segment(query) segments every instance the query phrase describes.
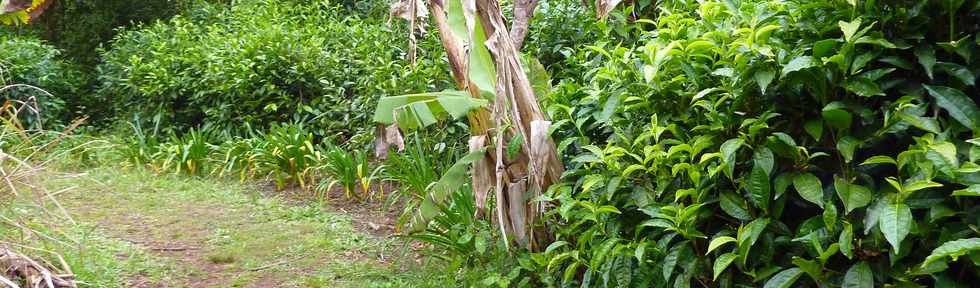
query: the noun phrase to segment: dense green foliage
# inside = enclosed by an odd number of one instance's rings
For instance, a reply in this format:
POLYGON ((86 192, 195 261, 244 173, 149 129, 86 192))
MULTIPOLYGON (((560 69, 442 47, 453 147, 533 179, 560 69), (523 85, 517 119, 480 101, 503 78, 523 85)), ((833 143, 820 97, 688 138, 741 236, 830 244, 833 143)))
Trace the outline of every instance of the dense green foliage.
MULTIPOLYGON (((403 60, 404 42, 390 40, 402 36, 397 28, 386 28, 380 19, 363 19, 355 15, 344 15, 343 10, 327 1, 299 4, 277 1, 248 1, 229 8, 205 6, 185 17, 179 16, 167 21, 145 26, 119 35, 111 49, 106 52, 98 71, 102 85, 98 94, 113 105, 112 114, 125 118, 151 119, 159 118, 163 128, 179 131, 203 125, 227 135, 244 135, 242 123, 249 123, 256 128, 264 128, 274 123, 296 121, 308 123, 319 136, 335 137, 338 141, 345 141, 356 135, 368 135, 370 131, 370 109, 381 96, 441 88, 449 85, 445 65, 438 58, 437 42, 430 37, 420 43, 420 60, 415 67, 403 60)), ((354 141, 366 144, 367 137, 354 141)))
MULTIPOLYGON (((378 111, 391 111, 413 100, 422 104, 397 112, 460 116, 489 103, 460 92, 435 92, 451 87, 445 55, 433 27, 419 37, 419 57, 415 66, 404 60, 408 49, 405 23, 386 24, 386 1, 147 1, 144 10, 125 13, 126 1, 74 1, 52 11, 57 37, 45 36, 57 48, 28 36, 0 36, 4 82, 40 86, 55 96, 18 88, 1 94, 7 100, 37 96, 46 122, 64 122, 84 114, 111 125, 112 151, 100 161, 152 168, 158 172, 274 181, 279 188, 297 187, 322 201, 332 192, 365 202, 389 192, 389 203, 405 208, 399 223, 406 227, 420 214, 429 224, 407 235, 456 267, 472 266, 484 272, 465 280, 490 286, 607 287, 793 287, 964 286, 980 279, 980 113, 976 81, 980 68, 980 1, 895 0, 889 1, 822 0, 626 1, 602 21, 578 0, 541 1, 523 50, 528 58, 537 58, 552 76, 554 88, 541 100, 555 125, 551 128, 568 170, 541 200, 552 206, 542 223, 555 241, 543 251, 507 251, 492 218, 478 215, 467 174, 463 123, 438 124, 438 128, 406 134, 407 149, 382 162, 369 156, 374 118, 391 124, 399 113, 371 114, 383 96, 433 92, 385 99, 378 111), (80 70, 64 58, 100 64, 80 70)), ((536 65, 527 68, 538 93, 550 87, 536 65)), ((436 124, 434 119, 419 117, 409 128, 436 124)))
POLYGON ((591 68, 579 79, 566 79, 549 98, 549 109, 570 160, 564 184, 553 188, 549 198, 558 202, 551 225, 559 240, 527 264, 547 282, 587 286, 825 286, 870 287, 887 283, 902 286, 951 285, 978 278, 977 229, 980 213, 976 205, 980 151, 976 138, 980 114, 976 102, 978 7, 976 1, 849 1, 731 1, 687 3, 661 2, 655 29, 643 33, 635 47, 604 41, 577 52, 574 59, 591 68), (959 238, 975 239, 951 245, 959 238), (971 257, 950 258, 936 253, 971 257))
POLYGON ((138 1, 124 0, 75 0, 71 1, 54 1, 32 25, 24 28, 24 33, 36 33, 66 53, 69 58, 90 68, 96 64, 99 57, 97 50, 100 46, 106 45, 120 29, 139 23, 148 23, 158 19, 166 19, 179 13, 181 9, 199 1, 191 0, 142 0, 138 1))
MULTIPOLYGON (((21 86, 5 89, 0 95, 4 99, 23 101, 35 100, 41 116, 46 128, 56 128, 59 124, 79 115, 84 108, 85 103, 80 92, 86 76, 79 72, 76 67, 63 59, 59 50, 36 39, 27 37, 15 37, 8 35, 0 35, 0 70, 0 88, 4 85, 23 84, 34 86, 30 87, 21 86), (48 93, 37 89, 44 88, 48 93)), ((25 112, 25 120, 36 124, 36 115, 25 112)))

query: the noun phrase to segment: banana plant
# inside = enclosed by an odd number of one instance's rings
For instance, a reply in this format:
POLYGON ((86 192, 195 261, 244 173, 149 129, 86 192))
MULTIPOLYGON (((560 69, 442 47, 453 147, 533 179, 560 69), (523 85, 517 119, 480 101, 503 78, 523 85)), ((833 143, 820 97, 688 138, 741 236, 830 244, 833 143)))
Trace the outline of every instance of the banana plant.
MULTIPOLYGON (((460 164, 471 165, 472 189, 476 200, 477 214, 484 216, 491 190, 495 205, 494 218, 506 244, 515 243, 534 250, 547 240, 537 221, 545 210, 546 204, 533 201, 561 176, 563 169, 554 144, 549 135, 550 122, 540 108, 534 88, 548 85, 532 85, 520 52, 520 47, 537 1, 516 1, 514 6, 516 17, 512 31, 508 29, 498 1, 451 0, 447 1, 427 1, 407 0, 397 4, 404 7, 415 31, 419 5, 427 5, 431 16, 437 27, 459 90, 384 98, 380 101, 375 114, 375 121, 382 124, 396 124, 404 130, 418 129, 449 117, 456 118, 466 115, 472 136, 469 141, 471 154, 460 164)), ((422 231, 433 216, 432 212, 422 208, 410 231, 422 231)), ((432 191, 436 197, 426 197, 422 207, 438 207, 449 197, 440 197, 445 191, 432 191)), ((466 177, 465 173, 448 173, 443 178, 448 181, 445 177, 466 177)), ((540 76, 532 78, 548 81, 540 76)), ((530 65, 531 70, 541 65, 530 65)))

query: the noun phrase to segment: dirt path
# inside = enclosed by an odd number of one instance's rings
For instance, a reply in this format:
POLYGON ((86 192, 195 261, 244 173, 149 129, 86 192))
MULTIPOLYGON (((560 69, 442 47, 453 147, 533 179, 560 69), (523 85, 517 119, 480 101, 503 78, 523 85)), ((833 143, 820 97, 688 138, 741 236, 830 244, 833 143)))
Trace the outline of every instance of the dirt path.
POLYGON ((376 210, 352 206, 332 208, 293 203, 261 193, 253 187, 230 182, 109 169, 95 169, 83 173, 56 177, 48 182, 55 187, 78 187, 62 196, 61 202, 81 226, 88 227, 93 234, 122 242, 126 248, 114 254, 115 261, 130 263, 133 258, 144 257, 145 261, 123 266, 125 282, 121 287, 435 287, 446 287, 447 276, 436 277, 441 271, 424 265, 398 241, 384 236, 390 232, 391 222, 376 210))

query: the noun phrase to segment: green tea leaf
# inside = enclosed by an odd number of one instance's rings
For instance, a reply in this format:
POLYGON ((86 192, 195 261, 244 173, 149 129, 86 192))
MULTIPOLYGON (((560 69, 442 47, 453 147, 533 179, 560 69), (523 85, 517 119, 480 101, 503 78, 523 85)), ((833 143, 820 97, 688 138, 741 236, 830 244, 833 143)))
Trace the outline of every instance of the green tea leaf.
POLYGON ((953 196, 965 196, 980 197, 980 184, 975 184, 963 189, 957 190, 952 193, 953 196))
POLYGON ((843 278, 842 288, 874 288, 874 278, 871 270, 867 263, 863 261, 850 267, 843 278))
POLYGON ((867 159, 863 162, 860 165, 885 164, 892 164, 897 166, 897 162, 892 158, 888 156, 877 155, 867 159))
POLYGON ((737 255, 733 253, 729 252, 722 255, 717 258, 714 263, 713 268, 713 279, 717 279, 717 278, 735 259, 737 255))
POLYGON ((705 254, 706 255, 708 254, 715 249, 725 244, 733 242, 736 242, 736 239, 732 237, 728 236, 722 236, 712 239, 712 240, 709 244, 707 251, 705 254))
POLYGON ((822 138, 823 128, 823 122, 818 119, 808 120, 804 125, 804 129, 814 140, 818 141, 822 138))
POLYGON ((893 203, 883 207, 879 220, 879 229, 894 249, 895 253, 900 250, 901 243, 910 232, 912 217, 909 206, 903 203, 893 203))
POLYGON ((754 74, 754 78, 760 88, 762 93, 765 94, 766 91, 769 84, 771 83, 775 76, 775 72, 771 70, 767 69, 760 69, 754 74))
POLYGON ((781 76, 784 77, 788 74, 794 72, 813 67, 819 66, 820 62, 810 56, 800 56, 793 59, 788 63, 784 66, 781 72, 781 76))
POLYGON ((980 238, 970 238, 968 239, 961 239, 947 242, 934 249, 921 265, 921 267, 925 267, 933 262, 949 258, 953 260, 961 256, 966 255, 971 252, 980 250, 980 238))
POLYGON ((792 286, 802 274, 802 271, 798 268, 789 268, 778 273, 771 278, 764 284, 763 288, 788 288, 792 286))
POLYGON ((859 18, 849 22, 839 21, 838 24, 843 34, 845 41, 850 42, 852 37, 853 37, 860 27, 861 23, 861 19, 859 18))
POLYGON ((832 102, 823 108, 822 112, 822 116, 825 121, 832 127, 839 129, 845 129, 851 127, 852 118, 852 114, 844 109, 843 103, 839 102, 832 102))
POLYGON ((771 196, 769 177, 764 168, 758 165, 754 165, 749 177, 748 186, 748 190, 752 200, 755 205, 764 211, 768 211, 769 207, 769 203, 771 196))
POLYGON ((848 214, 855 209, 866 206, 872 201, 872 194, 870 190, 863 186, 849 183, 844 179, 835 177, 835 181, 834 184, 837 194, 845 205, 845 209, 848 214))
POLYGON ((803 199, 815 204, 823 209, 823 191, 821 181, 814 175, 810 173, 803 173, 796 176, 793 180, 793 185, 803 199))
POLYGON ((843 220, 843 228, 841 233, 838 238, 838 243, 840 248, 840 252, 849 259, 853 259, 853 248, 852 244, 853 238, 853 228, 851 224, 843 220))
POLYGON ((851 136, 845 136, 838 140, 837 144, 837 148, 843 158, 844 158, 845 162, 851 162, 853 159, 855 151, 861 144, 859 140, 851 136))
POLYGON ((742 197, 734 193, 729 191, 721 192, 720 199, 720 205, 723 211, 724 211, 731 216, 737 219, 745 221, 751 220, 752 218, 748 211, 748 207, 742 197))
POLYGON ((845 87, 847 90, 856 94, 863 97, 881 96, 885 95, 881 89, 878 84, 871 80, 864 77, 856 77, 847 80, 845 87))
POLYGON ((760 166, 764 169, 767 175, 771 175, 774 167, 775 161, 774 156, 770 149, 764 147, 760 147, 756 149, 754 154, 753 159, 755 165, 760 166))
POLYGON ((927 45, 921 45, 913 51, 918 60, 920 65, 923 67, 926 72, 928 77, 931 79, 933 78, 933 68, 936 64, 936 60, 934 51, 932 47, 927 45))
POLYGON ((734 138, 726 141, 721 145, 720 150, 722 157, 723 164, 725 168, 724 172, 729 178, 733 177, 735 162, 735 158, 737 150, 744 144, 744 140, 740 138, 734 138))
POLYGON ((953 118, 966 127, 976 131, 980 122, 980 111, 975 102, 968 97, 961 91, 953 88, 942 86, 938 86, 924 85, 925 89, 936 99, 936 104, 948 112, 953 118))

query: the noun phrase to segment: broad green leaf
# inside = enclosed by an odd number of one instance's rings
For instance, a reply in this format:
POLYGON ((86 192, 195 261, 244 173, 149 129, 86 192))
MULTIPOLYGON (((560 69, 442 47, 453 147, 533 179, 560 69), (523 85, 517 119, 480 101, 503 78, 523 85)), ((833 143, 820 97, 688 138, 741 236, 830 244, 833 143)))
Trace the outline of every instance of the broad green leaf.
POLYGON ((740 138, 734 138, 726 141, 721 145, 720 150, 722 157, 722 163, 725 168, 724 172, 729 178, 733 177, 735 162, 735 158, 737 150, 744 144, 744 140, 740 138))
POLYGON ((974 86, 975 84, 976 75, 968 68, 958 64, 941 62, 936 64, 941 70, 961 81, 964 84, 968 86, 974 86))
POLYGON ((886 197, 880 197, 866 210, 866 214, 863 221, 864 227, 864 235, 870 235, 872 229, 878 226, 882 212, 884 211, 884 207, 890 203, 886 197))
POLYGON ((823 282, 824 278, 822 268, 820 263, 814 260, 809 260, 802 258, 798 257, 794 257, 792 263, 805 273, 809 275, 814 281, 818 283, 823 282))
POLYGON ((544 99, 548 96, 552 89, 552 85, 550 75, 546 69, 537 58, 531 57, 527 54, 524 54, 525 64, 524 68, 532 87, 535 96, 539 99, 544 99))
POLYGON ((825 39, 815 42, 814 42, 812 50, 813 56, 814 58, 819 59, 826 56, 830 55, 832 51, 837 45, 838 39, 825 39))
POLYGON ((766 91, 769 84, 771 83, 775 76, 775 72, 771 70, 767 69, 760 69, 754 73, 754 78, 760 88, 762 93, 765 94, 766 91))
POLYGON ((788 288, 792 286, 802 274, 802 270, 798 268, 789 268, 778 273, 771 278, 764 284, 763 288, 788 288))
POLYGON ((909 206, 903 203, 893 203, 883 207, 879 220, 879 229, 894 249, 894 254, 899 252, 901 243, 909 233, 912 221, 912 216, 909 206))
POLYGON ((761 166, 765 171, 767 175, 771 175, 775 164, 774 156, 770 149, 764 147, 760 147, 756 149, 753 157, 754 165, 761 166))
MULTIPOLYGON (((683 249, 687 247, 687 242, 680 242, 671 248, 668 253, 664 258, 662 274, 663 278, 669 280, 677 264, 680 259, 680 255, 683 249)), ((689 259, 683 259, 686 261, 689 259)))
POLYGON ((899 111, 895 113, 899 119, 925 131, 937 134, 940 133, 940 128, 938 123, 935 118, 919 116, 908 113, 904 111, 899 111))
MULTIPOLYGON (((941 204, 937 204, 930 207, 929 216, 929 221, 934 224, 936 221, 941 219, 947 217, 953 216, 957 214, 957 212, 945 205, 941 204)), ((955 191, 954 194, 955 196, 955 191)))
POLYGON ((722 236, 712 239, 712 240, 709 244, 707 251, 705 254, 706 255, 708 254, 715 249, 725 244, 733 242, 736 242, 736 239, 732 237, 728 236, 722 236))
POLYGON ((713 268, 713 279, 717 279, 718 276, 734 261, 737 256, 736 254, 730 252, 722 255, 717 258, 714 263, 713 268))
POLYGON ((837 207, 832 200, 828 200, 824 206, 824 210, 822 216, 826 227, 828 232, 834 232, 836 228, 837 219, 838 215, 837 207))
POLYGON ((454 36, 465 43, 469 43, 470 39, 470 34, 467 27, 461 0, 450 0, 446 2, 447 22, 454 36))
POLYGON ((877 155, 867 159, 863 162, 860 165, 885 164, 892 164, 897 166, 897 162, 892 158, 888 156, 877 155))
POLYGON ((856 77, 847 80, 845 87, 847 90, 856 94, 863 97, 881 96, 885 95, 877 83, 871 80, 864 77, 856 77))
POLYGON ((980 184, 975 184, 963 189, 957 190, 952 193, 953 196, 965 196, 980 197, 980 184))
POLYGON ((969 238, 967 239, 962 239, 951 241, 944 243, 932 251, 931 253, 921 265, 921 267, 925 267, 933 262, 943 260, 947 258, 952 258, 949 260, 954 260, 959 257, 975 251, 980 251, 980 238, 969 238))
POLYGON ((805 122, 804 127, 805 131, 815 140, 819 142, 822 137, 823 131, 823 121, 817 119, 813 119, 805 122))
POLYGON ((851 136, 844 136, 838 140, 837 144, 837 148, 840 153, 844 158, 845 162, 852 162, 854 154, 856 150, 861 144, 859 140, 851 136))
POLYGON ((784 66, 781 72, 781 77, 785 77, 787 74, 820 65, 820 62, 810 56, 801 56, 793 59, 788 63, 784 66))
POLYGON ((932 47, 928 45, 922 45, 917 48, 913 52, 917 58, 919 63, 924 69, 926 72, 928 77, 931 79, 933 78, 933 68, 936 63, 936 59, 934 51, 932 47))
POLYGON ((431 125, 444 118, 459 118, 474 110, 479 109, 487 104, 487 100, 470 97, 467 92, 459 91, 445 91, 380 98, 374 116, 374 121, 383 124, 392 124, 396 123, 405 130, 411 130, 431 125))
POLYGON ((429 193, 424 198, 412 220, 409 232, 419 232, 425 230, 429 222, 441 212, 440 207, 446 206, 446 202, 451 197, 452 193, 461 187, 469 180, 468 173, 468 167, 474 162, 483 159, 485 152, 485 148, 470 153, 465 156, 452 165, 438 181, 432 184, 429 193))
POLYGON ((872 192, 867 188, 860 185, 849 183, 845 180, 841 178, 835 177, 835 181, 834 184, 837 194, 845 206, 845 210, 848 214, 855 209, 866 206, 872 201, 872 192))
POLYGON ((745 221, 751 220, 752 218, 748 211, 748 208, 743 198, 736 194, 730 191, 726 191, 721 193, 720 198, 720 205, 723 211, 724 211, 731 216, 737 219, 745 221))
POLYGON ((740 255, 742 266, 746 263, 747 256, 749 255, 749 251, 756 242, 761 234, 771 221, 767 218, 759 218, 740 228, 738 235, 738 254, 740 255))
POLYGON ((928 180, 919 180, 905 183, 902 187, 901 191, 906 194, 925 189, 930 188, 942 187, 943 185, 939 183, 928 180))
POLYGON ((851 127, 852 118, 852 114, 844 109, 844 104, 840 102, 832 102, 823 108, 821 113, 824 120, 832 127, 840 129, 845 129, 851 127))
POLYGON ((839 21, 838 24, 843 34, 845 41, 850 42, 852 37, 853 37, 860 27, 861 23, 861 19, 859 18, 849 22, 839 21))
POLYGON ((823 209, 823 191, 821 181, 814 175, 810 173, 802 173, 793 178, 793 185, 803 199, 815 204, 823 209))
POLYGON ((867 263, 863 261, 851 266, 846 273, 843 280, 842 288, 874 288, 874 278, 871 270, 867 263))
POLYGON ((980 111, 974 101, 972 100, 961 91, 953 88, 942 86, 938 86, 924 85, 925 89, 936 99, 936 104, 948 112, 953 118, 966 127, 976 131, 980 122, 980 111))
POLYGON ((486 40, 485 30, 479 15, 474 15, 474 20, 475 24, 471 35, 468 54, 469 60, 467 68, 469 69, 467 76, 483 92, 483 95, 496 95, 496 72, 495 63, 490 53, 485 44, 486 40))
POLYGON ((775 193, 774 198, 779 199, 785 192, 790 185, 793 185, 793 179, 795 178, 792 173, 782 173, 777 176, 773 182, 774 191, 775 193))
POLYGON ((886 48, 896 48, 896 45, 885 39, 875 37, 867 36, 863 36, 858 38, 855 42, 855 44, 868 44, 880 46, 886 48))
POLYGON ((843 230, 838 238, 838 243, 840 248, 840 252, 849 259, 853 259, 853 244, 852 246, 853 238, 853 228, 851 224, 846 221, 842 222, 843 230))
POLYGON ((769 202, 771 198, 771 190, 769 177, 764 168, 758 165, 754 165, 749 177, 748 185, 748 189, 752 202, 758 207, 764 211, 768 211, 769 207, 769 202))

